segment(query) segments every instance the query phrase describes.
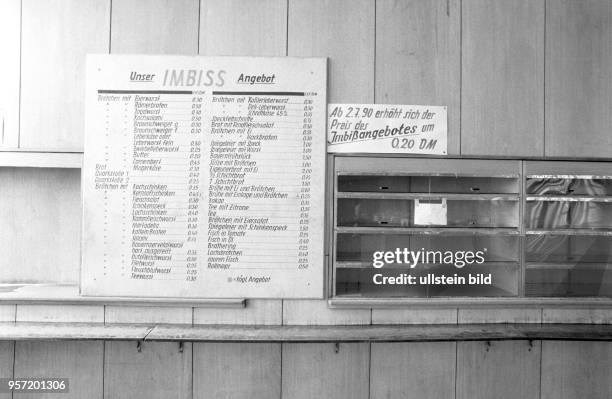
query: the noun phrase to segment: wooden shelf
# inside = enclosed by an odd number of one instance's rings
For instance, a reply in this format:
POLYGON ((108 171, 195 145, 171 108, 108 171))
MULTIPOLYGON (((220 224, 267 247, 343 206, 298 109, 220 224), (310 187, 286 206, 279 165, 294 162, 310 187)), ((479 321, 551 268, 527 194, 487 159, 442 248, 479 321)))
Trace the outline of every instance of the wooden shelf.
POLYGON ((335 230, 338 233, 353 234, 412 234, 435 235, 519 235, 518 228, 464 228, 442 227, 336 227, 335 230))
POLYGON ((446 199, 451 201, 454 200, 468 200, 473 201, 477 200, 482 201, 519 201, 519 194, 465 194, 451 193, 447 194, 443 193, 396 193, 374 192, 337 192, 337 198, 352 199, 376 199, 417 200, 415 199, 427 200, 446 199))
POLYGON ((244 308, 246 300, 241 298, 233 299, 184 298, 165 298, 161 297, 155 298, 129 297, 104 297, 80 296, 78 285, 34 284, 0 284, 0 304, 23 304, 68 305, 72 304, 79 305, 118 305, 141 306, 182 307, 244 308))
POLYGON ((495 309, 512 308, 538 308, 547 307, 563 309, 583 309, 587 308, 608 309, 612 308, 612 298, 602 297, 441 297, 427 298, 405 297, 368 297, 361 295, 339 295, 328 300, 330 308, 353 309, 373 309, 416 308, 423 309, 467 307, 472 308, 491 308, 495 309))
POLYGON ((4 150, 0 149, 0 167, 22 167, 45 168, 66 168, 81 169, 83 160, 83 152, 47 152, 37 151, 15 150, 4 150))
POLYGON ((551 262, 547 263, 543 262, 526 262, 525 265, 526 269, 537 270, 564 270, 573 269, 577 271, 594 270, 612 270, 612 263, 606 263, 584 262, 577 261, 575 262, 557 262, 559 263, 551 262))
POLYGON ((0 323, 0 340, 120 340, 153 341, 226 342, 404 342, 498 340, 612 340, 612 325, 521 324, 390 325, 344 326, 236 326, 209 325, 205 326, 153 325, 108 325, 92 323, 83 324, 73 323, 0 323))

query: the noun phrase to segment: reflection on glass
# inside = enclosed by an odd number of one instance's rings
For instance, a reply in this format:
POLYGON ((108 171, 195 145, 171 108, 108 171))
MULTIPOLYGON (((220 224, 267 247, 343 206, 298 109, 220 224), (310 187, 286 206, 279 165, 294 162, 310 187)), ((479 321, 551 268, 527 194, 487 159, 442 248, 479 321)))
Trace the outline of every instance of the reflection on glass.
POLYGON ((612 179, 575 179, 553 178, 527 178, 526 191, 528 195, 570 196, 572 195, 593 196, 612 196, 612 179))
POLYGON ((583 201, 577 202, 555 201, 531 201, 526 203, 526 215, 529 229, 555 229, 559 228, 608 229, 612 226, 612 202, 599 202, 583 201))

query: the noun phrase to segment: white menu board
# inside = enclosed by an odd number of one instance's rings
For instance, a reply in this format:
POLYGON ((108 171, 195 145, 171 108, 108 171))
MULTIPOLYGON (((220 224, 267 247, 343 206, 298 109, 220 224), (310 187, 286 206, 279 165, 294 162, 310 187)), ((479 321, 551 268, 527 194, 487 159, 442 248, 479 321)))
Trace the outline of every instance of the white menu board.
POLYGON ((92 55, 87 61, 86 124, 82 184, 84 205, 81 286, 82 295, 111 296, 222 298, 246 297, 269 298, 319 298, 323 296, 325 167, 326 139, 326 58, 287 58, 114 55, 92 55))

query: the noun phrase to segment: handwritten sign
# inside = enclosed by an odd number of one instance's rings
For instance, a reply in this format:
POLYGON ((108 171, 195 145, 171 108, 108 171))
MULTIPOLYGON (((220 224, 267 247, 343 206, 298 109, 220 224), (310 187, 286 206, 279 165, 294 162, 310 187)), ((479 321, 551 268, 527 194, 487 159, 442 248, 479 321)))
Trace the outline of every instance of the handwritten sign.
POLYGON ((442 106, 401 105, 375 104, 328 104, 328 153, 394 153, 417 154, 432 154, 443 155, 447 154, 447 108, 442 106))

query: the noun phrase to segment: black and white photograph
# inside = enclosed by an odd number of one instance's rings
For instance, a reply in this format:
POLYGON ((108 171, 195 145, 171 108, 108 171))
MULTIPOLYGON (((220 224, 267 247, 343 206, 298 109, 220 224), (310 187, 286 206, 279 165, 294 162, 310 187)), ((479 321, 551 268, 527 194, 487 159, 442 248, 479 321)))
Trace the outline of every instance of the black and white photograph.
POLYGON ((0 398, 156 399, 612 399, 612 0, 0 0, 0 398))

